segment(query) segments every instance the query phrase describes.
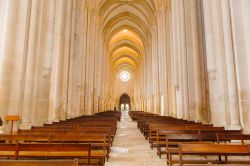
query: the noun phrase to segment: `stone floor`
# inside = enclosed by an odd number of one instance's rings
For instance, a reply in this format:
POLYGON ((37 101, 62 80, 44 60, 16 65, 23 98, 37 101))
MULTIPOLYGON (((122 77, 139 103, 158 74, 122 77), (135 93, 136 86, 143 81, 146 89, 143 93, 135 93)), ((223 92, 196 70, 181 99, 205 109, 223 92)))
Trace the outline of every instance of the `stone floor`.
POLYGON ((123 112, 121 120, 122 121, 118 123, 118 128, 117 133, 114 140, 112 151, 110 155, 111 156, 109 162, 106 163, 106 166, 167 166, 166 161, 166 159, 160 159, 156 154, 156 150, 152 151, 149 146, 149 144, 142 135, 137 128, 136 122, 132 122, 131 118, 129 117, 128 112, 123 112))

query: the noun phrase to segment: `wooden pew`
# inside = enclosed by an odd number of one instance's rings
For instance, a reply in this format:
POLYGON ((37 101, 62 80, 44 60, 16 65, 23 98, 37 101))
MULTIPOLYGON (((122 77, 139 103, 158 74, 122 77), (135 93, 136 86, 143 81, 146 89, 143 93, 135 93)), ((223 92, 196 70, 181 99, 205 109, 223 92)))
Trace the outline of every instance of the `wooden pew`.
POLYGON ((45 130, 40 130, 36 129, 38 130, 19 130, 18 133, 20 135, 53 135, 73 135, 78 136, 76 135, 87 136, 97 135, 101 136, 105 135, 106 137, 107 142, 112 146, 112 144, 115 134, 109 132, 111 131, 99 130, 72 130, 53 130, 55 129, 49 130, 51 129, 45 130))
POLYGON ((95 122, 91 121, 93 122, 77 123, 79 122, 62 123, 50 124, 46 124, 43 126, 32 126, 31 130, 32 129, 36 129, 51 128, 75 128, 73 129, 82 128, 91 128, 96 127, 94 128, 101 127, 99 128, 103 127, 110 128, 110 129, 115 135, 117 128, 117 123, 102 121, 95 122))
POLYGON ((138 127, 147 139, 150 126, 149 128, 150 125, 157 125, 172 124, 198 124, 202 125, 201 123, 197 123, 193 121, 189 121, 180 119, 176 119, 172 117, 160 116, 155 116, 151 117, 139 117, 137 123, 138 123, 138 127))
MULTIPOLYGON (((157 153, 161 158, 161 154, 165 154, 164 151, 160 150, 164 147, 166 147, 166 136, 169 134, 194 134, 209 135, 213 135, 217 138, 217 142, 221 141, 225 142, 226 140, 227 142, 233 140, 232 137, 229 136, 234 135, 239 136, 243 133, 242 132, 241 130, 167 130, 161 129, 163 130, 158 129, 156 136, 156 138, 153 137, 152 139, 152 143, 156 148, 157 146, 157 153), (225 136, 219 138, 218 135, 220 135, 225 136)), ((245 136, 245 140, 247 140, 245 136)))
POLYGON ((112 122, 117 123, 117 119, 109 116, 105 117, 93 116, 87 116, 89 117, 85 117, 76 119, 70 119, 64 120, 57 122, 53 122, 52 124, 68 123, 74 122, 78 122, 83 123, 89 121, 94 121, 92 120, 97 121, 108 121, 112 122))
POLYGON ((0 160, 0 166, 11 166, 9 165, 14 166, 78 166, 78 160, 76 159, 72 160, 0 160))
POLYGON ((117 124, 117 121, 113 119, 104 119, 100 118, 102 119, 96 118, 87 118, 87 119, 68 121, 53 122, 52 124, 44 124, 47 125, 64 124, 83 124, 92 123, 101 124, 105 123, 110 124, 117 124))
POLYGON ((157 154, 161 159, 161 155, 164 154, 166 154, 166 151, 163 151, 162 148, 166 148, 167 143, 166 140, 166 136, 172 134, 181 134, 179 135, 186 134, 199 134, 199 131, 194 131, 178 130, 167 130, 165 131, 164 129, 164 134, 159 134, 159 136, 157 132, 157 135, 156 140, 152 140, 152 145, 150 146, 154 146, 157 147, 157 154))
POLYGON ((55 130, 60 131, 75 130, 73 131, 87 131, 91 132, 94 131, 92 132, 98 131, 96 132, 100 131, 104 131, 111 134, 111 135, 115 135, 116 133, 116 129, 111 126, 103 126, 89 125, 85 126, 75 125, 77 126, 71 125, 66 125, 60 126, 54 125, 56 126, 51 126, 37 127, 39 126, 34 127, 31 129, 32 131, 36 130, 43 131, 41 130, 51 131, 55 130))
POLYGON ((133 121, 137 121, 138 117, 145 116, 159 116, 156 114, 150 113, 139 111, 129 111, 129 114, 131 118, 133 121))
POLYGON ((121 111, 105 111, 107 112, 103 112, 95 113, 95 115, 100 116, 108 116, 106 115, 111 116, 112 116, 116 117, 118 121, 120 121, 121 115, 121 111))
POLYGON ((93 125, 91 126, 109 127, 116 128, 117 123, 102 121, 98 122, 94 122, 78 123, 72 122, 68 123, 64 123, 52 124, 46 124, 43 126, 32 126, 32 129, 35 128, 49 127, 60 126, 58 127, 63 126, 73 126, 78 127, 85 126, 89 126, 93 125))
POLYGON ((67 136, 59 135, 52 135, 50 138, 50 143, 86 143, 91 142, 92 146, 96 148, 101 148, 106 151, 106 156, 108 161, 109 160, 109 156, 111 149, 111 143, 109 140, 108 142, 105 135, 96 134, 98 135, 83 135, 85 136, 79 135, 65 135, 67 136))
POLYGON ((193 160, 184 160, 183 157, 185 155, 189 155, 196 156, 200 155, 205 156, 219 156, 223 155, 228 156, 249 156, 250 152, 249 147, 249 145, 228 145, 214 144, 194 143, 179 143, 178 148, 179 149, 175 149, 169 150, 169 152, 170 156, 168 161, 170 166, 174 163, 179 163, 180 166, 182 166, 185 164, 204 164, 210 162, 214 163, 241 164, 241 165, 245 164, 249 165, 250 164, 250 160, 249 159, 245 161, 241 160, 233 161, 229 161, 227 156, 224 161, 212 160, 206 160, 208 159, 200 160, 202 159, 197 160, 191 159, 193 160), (172 156, 177 154, 178 156, 179 154, 179 160, 175 160, 171 159, 173 158, 172 156))
POLYGON ((90 165, 93 164, 93 160, 98 160, 99 165, 103 166, 105 162, 106 152, 104 149, 100 148, 100 149, 96 148, 96 146, 91 144, 92 143, 82 144, 77 144, 73 143, 67 144, 66 143, 46 144, 33 143, 23 144, 17 143, 19 144, 0 144, 0 157, 10 157, 14 159, 74 159, 76 158, 81 159, 85 159, 86 164, 90 165))
POLYGON ((63 134, 58 134, 52 133, 54 134, 46 135, 35 135, 37 134, 29 135, 10 135, 8 134, 0 135, 0 141, 4 140, 7 143, 24 143, 22 142, 29 143, 49 143, 47 144, 54 143, 91 143, 97 147, 101 147, 108 152, 106 156, 108 161, 111 147, 111 143, 110 140, 106 139, 106 138, 105 134, 95 134, 97 135, 91 134, 86 135, 76 134, 71 134, 67 135, 63 134))
MULTIPOLYGON (((166 140, 165 145, 166 149, 165 151, 167 155, 167 160, 169 157, 169 149, 172 150, 177 147, 180 142, 204 142, 216 142, 217 140, 216 134, 209 135, 205 134, 183 134, 177 133, 179 134, 167 134, 166 136, 166 140)), ((161 149, 162 146, 158 145, 157 150, 157 154, 161 157, 162 152, 161 149)), ((161 145, 163 145, 162 143, 161 145)))
MULTIPOLYGON (((250 135, 240 135, 232 134, 222 133, 218 133, 216 134, 217 138, 217 143, 220 144, 222 142, 227 143, 232 141, 239 141, 237 142, 243 145, 247 143, 244 141, 250 141, 250 135)), ((236 142, 232 142, 234 143, 236 142)))
POLYGON ((17 155, 18 144, 0 144, 0 158, 10 158, 14 159, 18 156, 17 155))
MULTIPOLYGON (((177 130, 194 131, 203 131, 201 130, 210 131, 208 130, 215 131, 224 131, 224 127, 212 127, 201 125, 190 124, 186 124, 184 125, 178 125, 160 126, 156 126, 150 127, 149 137, 149 141, 151 149, 154 149, 152 148, 157 147, 157 134, 158 136, 159 137, 159 132, 160 134, 160 135, 164 137, 166 133, 168 133, 169 130, 174 131, 174 130, 179 131, 177 130), (165 130, 165 133, 164 132, 165 130)), ((158 138, 159 141, 160 138, 158 138)))
MULTIPOLYGON (((101 158, 104 164, 105 157, 109 158, 109 154, 111 145, 117 129, 117 120, 119 120, 121 113, 114 113, 110 111, 105 113, 99 113, 93 116, 84 116, 65 120, 57 122, 53 122, 52 124, 46 124, 41 127, 37 126, 33 126, 31 130, 19 130, 18 134, 8 135, 4 134, 0 136, 1 143, 0 147, 3 151, 0 150, 0 156, 3 157, 24 158, 28 157, 29 158, 39 157, 39 156, 32 156, 31 154, 35 155, 35 150, 40 150, 38 154, 42 155, 40 157, 45 158, 69 158, 74 157, 72 156, 59 156, 61 155, 74 154, 75 158, 80 158, 76 155, 81 153, 74 149, 78 146, 82 147, 87 144, 91 145, 90 151, 91 153, 91 157, 99 160, 101 158), (56 152, 50 152, 49 145, 54 147, 59 145, 68 146, 64 151, 59 151, 59 146, 56 152), (106 154, 104 156, 100 156, 100 150, 106 154), (32 153, 26 152, 33 148, 32 153), (22 155, 26 153, 31 156, 22 155), (46 154, 50 154, 51 156, 46 156, 46 154), (45 148, 44 150, 40 148, 45 148), (24 152, 21 152, 22 149, 24 152), (51 155, 52 154, 56 156, 51 155)), ((84 157, 80 156, 89 162, 89 158, 85 155, 84 157)))
POLYGON ((0 142, 6 143, 10 143, 27 142, 41 142, 39 143, 45 142, 43 143, 48 143, 50 139, 50 135, 46 134, 40 135, 26 135, 10 134, 0 134, 0 142))

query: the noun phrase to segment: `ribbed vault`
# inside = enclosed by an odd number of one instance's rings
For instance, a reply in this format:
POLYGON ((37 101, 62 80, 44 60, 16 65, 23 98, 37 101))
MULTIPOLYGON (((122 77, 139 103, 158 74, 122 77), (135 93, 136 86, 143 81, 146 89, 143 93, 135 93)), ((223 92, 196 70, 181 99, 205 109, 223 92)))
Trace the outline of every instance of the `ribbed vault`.
POLYGON ((100 8, 99 11, 99 16, 101 20, 103 28, 103 34, 105 43, 110 61, 111 68, 116 73, 120 70, 125 69, 135 74, 140 67, 140 63, 145 53, 147 42, 151 40, 150 26, 154 20, 154 3, 150 0, 100 0, 99 3, 100 8))

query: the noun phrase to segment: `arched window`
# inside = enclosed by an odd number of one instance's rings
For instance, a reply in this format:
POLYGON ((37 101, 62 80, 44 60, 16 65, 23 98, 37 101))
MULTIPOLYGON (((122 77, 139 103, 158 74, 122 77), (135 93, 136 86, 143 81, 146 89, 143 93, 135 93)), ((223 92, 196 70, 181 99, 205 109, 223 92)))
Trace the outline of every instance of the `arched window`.
POLYGON ((121 110, 127 110, 127 111, 131 109, 130 97, 126 94, 123 94, 120 98, 120 106, 121 110))

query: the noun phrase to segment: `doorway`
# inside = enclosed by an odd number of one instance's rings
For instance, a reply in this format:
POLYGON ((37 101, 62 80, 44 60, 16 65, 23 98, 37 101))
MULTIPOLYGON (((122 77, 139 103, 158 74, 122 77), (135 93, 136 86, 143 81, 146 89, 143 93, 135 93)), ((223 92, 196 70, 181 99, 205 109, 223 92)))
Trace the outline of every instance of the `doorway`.
POLYGON ((131 108, 130 98, 127 94, 123 94, 120 98, 119 109, 122 111, 129 111, 131 108))

